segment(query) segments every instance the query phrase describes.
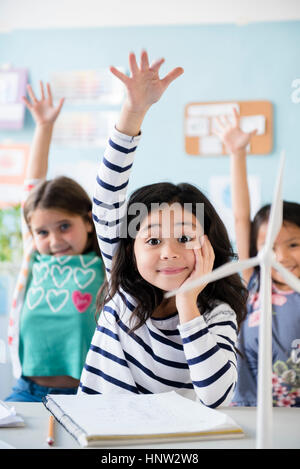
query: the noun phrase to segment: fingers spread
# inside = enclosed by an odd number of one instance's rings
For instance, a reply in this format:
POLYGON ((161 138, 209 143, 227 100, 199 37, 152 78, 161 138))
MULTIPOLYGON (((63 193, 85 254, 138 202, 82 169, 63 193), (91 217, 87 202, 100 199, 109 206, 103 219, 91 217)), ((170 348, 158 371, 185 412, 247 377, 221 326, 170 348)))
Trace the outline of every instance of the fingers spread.
POLYGON ((123 73, 116 68, 112 66, 110 68, 111 73, 117 77, 119 79, 125 84, 128 82, 128 76, 123 73))
POLYGON ((234 107, 233 109, 234 123, 236 127, 239 127, 239 114, 236 108, 234 107))
POLYGON ((153 71, 158 72, 162 64, 163 64, 165 60, 166 59, 162 58, 160 59, 159 59, 155 61, 151 64, 150 69, 153 71))
POLYGON ((129 64, 130 70, 133 76, 137 74, 139 70, 136 60, 135 54, 134 53, 130 53, 129 56, 129 64))
POLYGON ((59 113, 64 103, 65 98, 61 98, 57 107, 57 109, 58 113, 59 113))
POLYGON ((47 83, 46 86, 47 87, 48 99, 51 106, 53 104, 53 100, 52 95, 51 88, 49 83, 47 83))
POLYGON ((183 68, 179 67, 177 67, 167 74, 165 78, 163 80, 162 78, 162 83, 166 89, 169 85, 169 84, 181 75, 182 75, 184 71, 183 68))
POLYGON ((43 100, 45 99, 44 90, 43 83, 42 81, 38 82, 40 83, 41 99, 43 100))
POLYGON ((148 70, 149 68, 148 54, 147 53, 144 49, 141 54, 141 70, 144 71, 148 70))
POLYGON ((31 85, 28 84, 27 87, 28 94, 31 100, 34 104, 38 102, 38 101, 32 89, 31 85))
POLYGON ((27 98, 23 96, 21 99, 22 99, 22 100, 28 108, 29 109, 31 110, 32 109, 32 105, 28 100, 27 98))

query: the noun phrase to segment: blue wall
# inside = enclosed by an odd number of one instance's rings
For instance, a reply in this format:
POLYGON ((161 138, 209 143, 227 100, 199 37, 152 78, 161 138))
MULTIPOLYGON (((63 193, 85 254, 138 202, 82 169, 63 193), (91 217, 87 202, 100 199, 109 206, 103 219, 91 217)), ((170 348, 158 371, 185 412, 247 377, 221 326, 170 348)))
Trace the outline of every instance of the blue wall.
MULTIPOLYGON (((129 187, 130 191, 139 186, 165 179, 175 182, 188 181, 208 192, 208 180, 211 175, 229 174, 229 161, 227 157, 214 157, 200 158, 184 154, 183 117, 185 104, 192 101, 257 100, 271 100, 274 106, 274 145, 272 155, 249 156, 249 173, 262 175, 262 204, 271 200, 280 150, 285 149, 287 157, 283 198, 300 202, 300 147, 299 143, 300 127, 300 104, 293 103, 291 99, 293 79, 300 78, 300 21, 277 23, 258 23, 240 27, 235 25, 132 27, 71 30, 67 29, 47 30, 16 31, 9 34, 0 34, 0 64, 9 62, 18 67, 28 68, 30 82, 36 87, 39 79, 49 80, 52 71, 98 69, 112 65, 127 67, 128 52, 132 50, 139 54, 142 48, 146 48, 151 58, 166 57, 166 63, 162 68, 162 74, 178 65, 184 67, 186 73, 172 85, 159 103, 155 105, 146 118, 143 128, 144 134, 129 187)), ((71 149, 52 147, 52 164, 62 160, 70 163, 83 158, 95 161, 101 151, 94 149, 71 149)), ((7 137, 16 141, 31 141, 33 130, 33 121, 27 112, 23 131, 1 131, 0 141, 7 137)))

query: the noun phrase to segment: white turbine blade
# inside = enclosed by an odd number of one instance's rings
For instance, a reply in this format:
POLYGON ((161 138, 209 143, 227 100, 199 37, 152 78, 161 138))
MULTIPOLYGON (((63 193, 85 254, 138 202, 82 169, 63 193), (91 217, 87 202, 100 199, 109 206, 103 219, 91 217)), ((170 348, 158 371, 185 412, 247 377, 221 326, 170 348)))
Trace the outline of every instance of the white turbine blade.
POLYGON ((280 158, 278 174, 271 208, 266 239, 266 244, 268 248, 272 248, 275 240, 280 229, 282 225, 283 218, 282 209, 283 211, 282 191, 283 173, 285 158, 285 154, 283 150, 280 158))
POLYGON ((272 261, 272 265, 280 274, 285 280, 288 285, 294 290, 300 293, 300 279, 299 279, 282 265, 276 261, 272 261))
POLYGON ((249 259, 241 261, 236 261, 230 262, 217 268, 208 274, 202 276, 191 281, 177 289, 169 292, 165 294, 165 298, 169 298, 176 295, 178 293, 183 293, 203 284, 211 283, 212 282, 231 275, 244 270, 258 265, 260 261, 258 257, 254 257, 249 259))

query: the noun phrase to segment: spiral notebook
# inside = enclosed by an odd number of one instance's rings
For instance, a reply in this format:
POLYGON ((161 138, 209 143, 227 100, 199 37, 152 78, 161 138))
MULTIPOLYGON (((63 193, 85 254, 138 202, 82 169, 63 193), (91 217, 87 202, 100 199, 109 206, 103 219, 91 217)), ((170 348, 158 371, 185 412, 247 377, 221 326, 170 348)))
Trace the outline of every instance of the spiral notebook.
POLYGON ((46 408, 53 414, 56 419, 77 441, 82 447, 91 446, 118 445, 142 443, 169 442, 189 440, 239 438, 244 436, 243 430, 236 424, 234 420, 221 411, 211 409, 199 403, 183 397, 175 392, 145 395, 120 394, 114 395, 47 395, 43 401, 46 408))

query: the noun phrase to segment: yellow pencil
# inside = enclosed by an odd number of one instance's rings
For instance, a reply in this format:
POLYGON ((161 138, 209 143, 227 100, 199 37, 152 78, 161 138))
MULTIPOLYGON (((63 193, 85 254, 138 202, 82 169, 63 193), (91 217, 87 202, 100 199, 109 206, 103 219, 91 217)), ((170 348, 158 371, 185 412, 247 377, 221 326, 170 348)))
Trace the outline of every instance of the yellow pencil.
POLYGON ((49 419, 48 430, 48 434, 47 441, 48 445, 53 445, 54 441, 54 422, 55 420, 53 415, 50 415, 49 419))

